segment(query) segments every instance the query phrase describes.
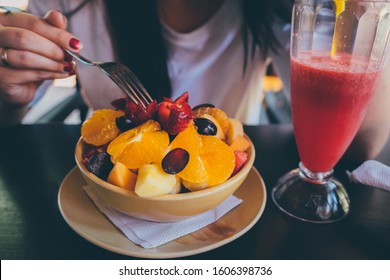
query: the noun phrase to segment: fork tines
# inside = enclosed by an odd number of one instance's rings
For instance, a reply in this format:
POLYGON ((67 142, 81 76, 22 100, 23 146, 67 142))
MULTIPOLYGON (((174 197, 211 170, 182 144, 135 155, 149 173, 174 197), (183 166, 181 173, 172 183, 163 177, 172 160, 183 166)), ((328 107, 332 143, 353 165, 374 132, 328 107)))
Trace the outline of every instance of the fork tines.
POLYGON ((147 91, 139 80, 136 76, 131 70, 124 66, 113 74, 118 81, 119 79, 119 84, 126 89, 125 92, 130 99, 136 104, 140 104, 146 109, 148 104, 150 104, 153 100, 147 91))

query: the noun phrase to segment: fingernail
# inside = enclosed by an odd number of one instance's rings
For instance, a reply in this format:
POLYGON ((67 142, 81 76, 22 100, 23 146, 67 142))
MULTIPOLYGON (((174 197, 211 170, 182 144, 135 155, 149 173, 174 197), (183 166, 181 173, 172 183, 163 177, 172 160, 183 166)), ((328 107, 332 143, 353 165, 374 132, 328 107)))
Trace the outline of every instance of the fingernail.
POLYGON ((72 73, 70 72, 74 71, 74 67, 73 63, 68 63, 70 64, 65 64, 64 67, 64 71, 68 73, 72 73))
POLYGON ((74 49, 77 50, 81 48, 81 43, 78 39, 74 38, 71 38, 69 42, 69 46, 74 49))
POLYGON ((63 11, 61 11, 57 9, 56 10, 57 12, 61 14, 63 21, 64 21, 68 20, 66 18, 62 12, 63 11))
POLYGON ((64 60, 65 62, 69 62, 73 61, 73 57, 68 53, 65 52, 64 55, 64 60))

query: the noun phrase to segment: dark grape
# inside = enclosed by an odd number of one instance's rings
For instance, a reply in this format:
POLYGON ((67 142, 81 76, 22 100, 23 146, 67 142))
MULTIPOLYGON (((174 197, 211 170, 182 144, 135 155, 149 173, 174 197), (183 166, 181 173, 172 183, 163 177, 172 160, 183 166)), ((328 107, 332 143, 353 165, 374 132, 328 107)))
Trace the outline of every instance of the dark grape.
POLYGON ((124 132, 137 126, 136 125, 136 124, 126 116, 122 116, 117 118, 116 119, 116 125, 120 131, 124 132))
POLYGON ((179 148, 177 148, 170 151, 170 152, 166 154, 162 161, 162 167, 165 172, 169 174, 173 174, 173 175, 178 173, 184 169, 188 163, 189 159, 189 153, 185 149, 179 148))
POLYGON ((100 178, 104 180, 107 178, 109 173, 113 167, 113 165, 110 159, 110 155, 106 152, 99 152, 101 153, 96 153, 92 155, 89 161, 86 165, 88 170, 100 178))
POLYGON ((210 120, 206 118, 197 118, 193 120, 195 121, 194 122, 197 127, 197 130, 199 134, 204 135, 212 135, 212 136, 217 134, 217 126, 210 120))
POLYGON ((203 107, 209 107, 214 108, 216 107, 212 104, 208 103, 203 103, 205 104, 200 104, 192 108, 192 110, 196 110, 203 107))

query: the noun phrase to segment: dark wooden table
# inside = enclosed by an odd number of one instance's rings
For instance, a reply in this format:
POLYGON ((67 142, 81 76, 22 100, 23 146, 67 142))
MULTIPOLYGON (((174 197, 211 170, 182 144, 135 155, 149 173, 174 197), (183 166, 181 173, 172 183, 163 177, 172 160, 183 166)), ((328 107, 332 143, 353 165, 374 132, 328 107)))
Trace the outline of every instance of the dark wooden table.
MULTIPOLYGON (((276 208, 270 196, 270 190, 278 178, 286 172, 297 166, 298 157, 291 125, 276 125, 270 126, 247 127, 246 131, 255 144, 257 155, 255 165, 263 177, 267 187, 268 201, 263 215, 251 230, 236 240, 215 250, 185 258, 189 259, 369 259, 390 259, 390 193, 368 186, 348 183, 345 172, 356 166, 346 162, 340 162, 336 168, 336 174, 345 183, 352 202, 351 212, 346 218, 337 223, 321 225, 302 222, 289 217, 276 208)), ((80 134, 80 127, 59 124, 45 125, 20 126, 1 129, 0 146, 0 259, 129 259, 129 257, 110 252, 94 245, 82 238, 69 227, 61 216, 57 202, 57 197, 60 185, 64 177, 75 165, 73 154, 75 144, 80 134)), ((378 158, 382 163, 390 164, 390 143, 378 158)))

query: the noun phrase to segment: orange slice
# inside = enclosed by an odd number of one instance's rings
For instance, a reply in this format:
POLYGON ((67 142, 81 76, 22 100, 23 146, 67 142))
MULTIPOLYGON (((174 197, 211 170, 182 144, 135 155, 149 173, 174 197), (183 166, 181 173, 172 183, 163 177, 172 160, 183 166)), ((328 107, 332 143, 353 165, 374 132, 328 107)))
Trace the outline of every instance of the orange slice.
POLYGON ((193 111, 194 117, 195 118, 201 117, 202 115, 206 114, 210 115, 216 119, 221 127, 224 134, 225 134, 225 136, 229 129, 230 123, 229 124, 229 119, 226 113, 222 110, 218 108, 210 107, 201 107, 193 111))
POLYGON ((235 158, 233 150, 223 141, 213 136, 206 136, 198 134, 195 127, 191 124, 187 129, 177 135, 175 139, 172 142, 169 149, 182 148, 188 151, 190 156, 188 164, 182 171, 177 174, 185 183, 184 185, 191 190, 197 190, 216 185, 222 183, 228 179, 234 170, 235 164, 235 158))
POLYGON ((231 175, 234 169, 235 165, 235 156, 233 151, 226 143, 219 139, 215 137, 211 136, 207 136, 201 135, 202 145, 200 152, 200 156, 205 168, 208 175, 207 185, 210 187, 220 184, 226 181, 231 175))
POLYGON ((120 162, 130 169, 137 169, 146 164, 157 162, 160 162, 166 149, 168 148, 169 142, 169 137, 167 132, 161 130, 159 123, 150 119, 149 121, 133 129, 126 131, 113 140, 108 146, 107 151, 111 156, 111 161, 115 164, 120 162))
POLYGON ((108 145, 107 152, 113 157, 117 156, 118 155, 123 151, 125 147, 133 141, 135 136, 145 132, 150 132, 157 131, 161 130, 161 125, 157 122, 152 120, 148 120, 148 121, 140 125, 121 134, 117 137, 108 145))
POLYGON ((116 118, 124 115, 123 111, 108 109, 103 109, 99 110, 96 110, 89 119, 84 122, 81 129, 81 134, 84 141, 89 144, 96 146, 101 146, 106 144, 115 138, 120 132, 115 123, 116 118))
POLYGON ((179 177, 186 181, 197 183, 206 182, 208 177, 208 176, 203 163, 200 157, 201 141, 200 135, 197 132, 195 126, 191 123, 186 129, 178 134, 172 142, 168 150, 172 150, 176 148, 182 148, 186 150, 190 155, 188 164, 186 166, 182 171, 177 174, 179 177))

